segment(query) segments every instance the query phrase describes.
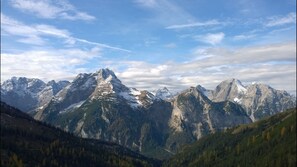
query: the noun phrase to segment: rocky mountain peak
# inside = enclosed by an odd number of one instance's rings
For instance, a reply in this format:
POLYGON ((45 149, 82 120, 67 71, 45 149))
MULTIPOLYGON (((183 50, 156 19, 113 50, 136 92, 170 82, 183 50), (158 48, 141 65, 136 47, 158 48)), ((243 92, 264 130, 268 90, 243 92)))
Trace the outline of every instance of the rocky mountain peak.
POLYGON ((57 84, 55 80, 52 80, 48 82, 47 85, 51 86, 57 84))
POLYGON ((129 89, 121 83, 121 82, 114 73, 113 71, 107 68, 105 69, 101 69, 95 73, 94 74, 97 79, 97 91, 98 91, 104 94, 108 94, 118 92, 128 91, 129 89))
POLYGON ((100 69, 100 70, 96 72, 98 79, 99 80, 103 81, 101 80, 107 81, 105 80, 110 80, 114 79, 115 80, 119 80, 116 76, 113 71, 107 68, 103 69, 100 69))
POLYGON ((236 87, 239 93, 240 92, 244 92, 246 91, 246 87, 242 84, 240 80, 234 78, 230 79, 220 82, 222 83, 218 85, 221 86, 219 85, 224 86, 230 85, 232 87, 236 87))
POLYGON ((155 93, 155 95, 156 97, 161 99, 164 100, 173 98, 173 94, 171 93, 167 87, 162 87, 164 88, 158 89, 155 93))
POLYGON ((228 100, 235 101, 240 101, 241 97, 247 92, 247 88, 242 84, 240 80, 232 78, 221 82, 216 88, 213 93, 213 100, 216 101, 224 101, 228 100))
POLYGON ((212 91, 211 90, 207 90, 207 89, 200 85, 197 85, 196 88, 198 92, 202 93, 202 94, 210 99, 212 98, 212 91))

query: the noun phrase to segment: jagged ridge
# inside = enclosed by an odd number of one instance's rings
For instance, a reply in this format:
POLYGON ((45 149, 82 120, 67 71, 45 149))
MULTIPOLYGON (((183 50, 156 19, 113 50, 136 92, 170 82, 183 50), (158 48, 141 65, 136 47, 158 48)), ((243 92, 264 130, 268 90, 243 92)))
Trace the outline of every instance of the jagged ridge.
POLYGON ((49 103, 42 108, 37 109, 33 115, 36 119, 45 121, 51 124, 86 138, 93 138, 116 142, 149 156, 155 156, 159 158, 165 158, 173 155, 182 146, 193 142, 208 134, 223 130, 237 125, 251 122, 261 118, 281 111, 286 108, 294 107, 296 103, 294 98, 285 92, 275 90, 269 87, 258 84, 249 86, 243 86, 239 80, 234 79, 223 81, 214 91, 206 89, 199 85, 196 87, 192 87, 174 96, 170 92, 167 88, 160 89, 158 96, 146 91, 141 91, 134 88, 129 88, 122 84, 122 83, 110 69, 102 69, 94 73, 84 74, 80 74, 69 84, 52 97, 49 103), (251 100, 254 102, 249 104, 247 99, 252 98, 259 100, 251 100), (271 93, 258 93, 260 92, 273 92, 271 93), (269 99, 275 99, 270 102, 269 99))

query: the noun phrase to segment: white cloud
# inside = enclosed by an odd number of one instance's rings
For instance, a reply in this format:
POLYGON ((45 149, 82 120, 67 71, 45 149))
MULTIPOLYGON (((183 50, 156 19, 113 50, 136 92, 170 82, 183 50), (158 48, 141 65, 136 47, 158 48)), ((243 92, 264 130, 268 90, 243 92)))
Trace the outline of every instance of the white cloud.
POLYGON ((70 37, 70 33, 67 30, 59 29, 53 26, 40 24, 33 27, 41 34, 52 36, 54 36, 62 38, 68 38, 70 37))
POLYGON ((20 42, 32 44, 37 45, 41 45, 45 44, 45 40, 42 38, 45 36, 49 36, 61 38, 66 38, 70 37, 70 33, 66 30, 62 29, 59 29, 53 26, 47 25, 26 25, 21 22, 20 22, 1 13, 1 32, 3 31, 4 33, 15 36, 21 37, 21 39, 17 40, 20 42))
MULTIPOLYGON (((152 64, 141 61, 117 61, 117 64, 113 61, 98 61, 98 67, 108 67, 114 70, 119 79, 125 84, 130 87, 135 87, 142 90, 152 90, 166 86, 173 91, 181 91, 191 86, 195 86, 199 84, 209 89, 212 89, 223 80, 231 78, 239 78, 244 84, 249 83, 254 81, 268 84, 277 89, 286 90, 294 94, 296 91, 296 50, 295 43, 283 43, 253 47, 241 48, 234 50, 230 50, 222 48, 198 48, 193 51, 196 56, 192 61, 184 62, 169 62, 162 64, 152 64)), ((65 50, 35 51, 26 52, 19 54, 1 54, 1 75, 2 79, 6 79, 12 76, 17 76, 38 77, 42 79, 67 79, 74 78, 80 72, 94 72, 98 69, 92 71, 77 67, 94 60, 100 53, 99 47, 92 50, 69 49, 65 50)))
POLYGON ((211 26, 223 24, 221 23, 216 20, 208 20, 210 21, 202 22, 195 22, 187 24, 172 25, 165 28, 168 29, 180 29, 187 28, 200 27, 211 26))
POLYGON ((285 16, 275 16, 268 19, 270 20, 266 23, 264 24, 268 27, 279 26, 289 24, 296 24, 296 13, 290 13, 285 16))
POLYGON ((118 76, 124 83, 131 87, 135 87, 141 89, 152 90, 166 86, 174 91, 180 91, 191 86, 195 86, 199 84, 209 89, 212 89, 223 80, 231 78, 238 78, 244 83, 250 83, 255 81, 270 85, 277 89, 286 90, 293 94, 296 92, 296 52, 295 43, 281 43, 279 44, 242 48, 235 50, 231 50, 220 48, 211 48, 197 49, 193 52, 197 56, 192 61, 181 63, 150 64, 140 61, 128 62, 126 61, 120 62, 116 66, 113 62, 105 63, 105 65, 115 70, 118 76))
POLYGON ((45 41, 39 37, 37 36, 28 36, 30 37, 26 37, 18 39, 17 41, 23 43, 31 44, 36 45, 41 45, 39 46, 44 45, 45 45, 45 41))
POLYGON ((53 19, 57 18, 59 19, 78 20, 83 20, 90 21, 96 19, 95 17, 88 14, 84 12, 79 11, 66 0, 10 0, 12 6, 17 9, 22 10, 20 11, 31 13, 38 17, 49 19, 53 19))
POLYGON ((67 49, 45 50, 36 50, 28 51, 20 53, 1 53, 1 78, 4 80, 9 78, 13 76, 23 76, 33 78, 39 78, 44 80, 59 79, 57 80, 65 79, 69 79, 75 76, 79 71, 78 67, 87 63, 95 58, 100 57, 100 49, 96 47, 89 50, 73 49, 67 49))
POLYGON ((114 47, 106 44, 96 42, 92 42, 87 40, 74 37, 73 37, 69 31, 64 29, 60 29, 50 25, 41 24, 31 25, 27 25, 21 22, 7 16, 1 13, 1 34, 3 30, 3 32, 10 35, 20 37, 20 39, 16 40, 19 42, 26 43, 34 45, 42 45, 46 44, 46 37, 53 37, 63 39, 65 43, 70 44, 68 45, 74 44, 77 42, 79 42, 100 47, 123 51, 127 52, 131 52, 130 50, 124 49, 118 47, 114 47))
POLYGON ((209 33, 205 35, 195 36, 195 39, 202 42, 212 44, 210 45, 214 45, 218 44, 224 39, 225 35, 223 32, 219 32, 221 33, 209 33))
POLYGON ((252 35, 248 35, 240 34, 242 35, 237 35, 232 38, 237 41, 240 40, 246 40, 251 39, 257 36, 253 34, 252 35))

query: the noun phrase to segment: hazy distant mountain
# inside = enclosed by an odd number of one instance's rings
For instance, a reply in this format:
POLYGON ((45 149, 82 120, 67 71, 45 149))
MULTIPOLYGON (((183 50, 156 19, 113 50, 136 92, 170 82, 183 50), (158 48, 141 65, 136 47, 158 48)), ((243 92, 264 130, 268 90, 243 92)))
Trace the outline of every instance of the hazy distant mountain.
POLYGON ((232 127, 241 124, 249 123, 257 119, 280 112, 287 108, 295 107, 296 103, 295 98, 284 91, 275 90, 267 86, 259 84, 251 85, 247 87, 243 86, 239 80, 233 79, 224 81, 217 86, 215 90, 208 90, 199 85, 185 90, 175 96, 166 88, 156 91, 155 95, 147 91, 141 91, 134 88, 129 88, 122 83, 110 69, 102 69, 94 73, 84 74, 80 74, 70 83, 65 86, 54 95, 48 94, 45 99, 46 103, 38 104, 39 108, 35 109, 34 118, 40 120, 44 121, 85 138, 93 138, 116 142, 122 145, 138 151, 146 155, 161 158, 172 156, 182 145, 191 143, 206 135, 232 127))
POLYGON ((12 77, 11 79, 7 80, 1 84, 1 100, 6 103, 19 109, 25 112, 29 112, 43 106, 49 102, 53 96, 54 95, 63 88, 70 82, 66 81, 60 81, 56 83, 55 81, 51 81, 47 83, 47 84, 42 81, 38 79, 31 79, 23 77, 12 77))

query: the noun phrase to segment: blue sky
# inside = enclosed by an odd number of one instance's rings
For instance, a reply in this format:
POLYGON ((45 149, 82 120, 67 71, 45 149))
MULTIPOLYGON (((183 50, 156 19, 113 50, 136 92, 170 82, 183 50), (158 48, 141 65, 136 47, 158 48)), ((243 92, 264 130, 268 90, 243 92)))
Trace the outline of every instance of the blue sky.
POLYGON ((153 90, 165 86, 174 91, 179 91, 190 86, 195 86, 200 84, 209 89, 213 89, 220 81, 231 78, 239 78, 245 85, 254 82, 262 82, 278 89, 283 89, 295 95, 296 93, 296 0, 191 0, 187 1, 181 0, 84 0, 1 0, 1 80, 9 79, 13 76, 24 76, 32 78, 39 78, 45 81, 66 79, 71 80, 79 73, 85 73, 94 72, 101 68, 110 68, 117 74, 124 84, 141 89, 153 90))

